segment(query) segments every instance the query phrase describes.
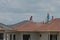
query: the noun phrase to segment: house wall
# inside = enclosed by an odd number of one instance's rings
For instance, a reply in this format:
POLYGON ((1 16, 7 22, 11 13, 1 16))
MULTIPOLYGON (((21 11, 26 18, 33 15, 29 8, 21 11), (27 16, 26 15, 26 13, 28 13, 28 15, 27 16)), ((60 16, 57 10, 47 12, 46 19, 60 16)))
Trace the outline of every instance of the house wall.
POLYGON ((59 31, 57 39, 60 40, 60 33, 59 31))
POLYGON ((41 35, 40 40, 49 40, 49 35, 48 37, 49 33, 40 33, 41 35))
MULTIPOLYGON (((30 34, 30 39, 28 40, 51 40, 49 38, 50 36, 48 35, 52 34, 56 34, 55 33, 43 32, 38 33, 40 32, 17 32, 15 33, 7 33, 9 35, 11 34, 15 34, 16 36, 16 40, 23 40, 23 34, 30 34)), ((58 39, 56 40, 60 40, 60 33, 57 33, 58 37, 57 36, 58 39)), ((4 40, 6 40, 6 33, 3 34, 5 34, 4 40)), ((9 36, 8 36, 8 40, 9 40, 9 36)))
POLYGON ((39 33, 33 33, 29 34, 31 35, 31 40, 39 40, 40 37, 39 33))
POLYGON ((16 40, 21 40, 21 33, 18 33, 17 31, 16 36, 16 40))
POLYGON ((30 34, 30 39, 28 40, 48 40, 48 33, 37 33, 33 32, 35 33, 23 32, 19 32, 21 33, 17 33, 16 36, 16 40, 23 40, 23 34, 30 34), (40 37, 40 35, 41 35, 41 36, 40 37))
POLYGON ((11 36, 12 34, 12 39, 11 40, 13 40, 13 35, 17 33, 11 32, 4 32, 4 39, 2 40, 10 40, 10 34, 11 36))

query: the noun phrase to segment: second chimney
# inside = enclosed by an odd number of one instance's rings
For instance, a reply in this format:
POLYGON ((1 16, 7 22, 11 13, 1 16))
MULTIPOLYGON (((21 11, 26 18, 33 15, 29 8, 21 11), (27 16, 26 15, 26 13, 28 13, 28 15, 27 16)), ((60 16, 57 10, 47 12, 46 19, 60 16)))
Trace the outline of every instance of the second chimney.
POLYGON ((51 20, 54 20, 54 16, 53 15, 51 20))
POLYGON ((30 21, 32 21, 32 15, 30 18, 30 21))

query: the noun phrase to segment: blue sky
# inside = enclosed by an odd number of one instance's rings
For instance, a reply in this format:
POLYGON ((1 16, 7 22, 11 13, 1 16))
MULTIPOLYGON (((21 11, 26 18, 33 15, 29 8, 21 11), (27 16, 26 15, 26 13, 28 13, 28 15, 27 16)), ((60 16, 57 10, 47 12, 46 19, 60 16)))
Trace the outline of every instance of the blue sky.
POLYGON ((33 16, 33 21, 39 22, 45 20, 46 18, 47 13, 49 13, 51 18, 52 14, 55 18, 60 18, 60 0, 0 0, 0 23, 9 24, 14 24, 20 22, 24 20, 29 20, 29 17, 32 16, 33 16))

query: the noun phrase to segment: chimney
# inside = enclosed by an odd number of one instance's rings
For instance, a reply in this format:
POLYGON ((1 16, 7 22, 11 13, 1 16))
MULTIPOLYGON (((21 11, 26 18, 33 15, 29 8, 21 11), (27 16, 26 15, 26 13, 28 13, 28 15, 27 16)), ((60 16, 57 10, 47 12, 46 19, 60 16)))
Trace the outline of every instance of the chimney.
POLYGON ((50 16, 48 12, 47 17, 47 22, 49 22, 50 16))
POLYGON ((32 21, 32 15, 30 18, 30 21, 32 21))
POLYGON ((54 20, 54 16, 53 15, 51 20, 54 20))
POLYGON ((44 20, 43 23, 44 25, 44 20))

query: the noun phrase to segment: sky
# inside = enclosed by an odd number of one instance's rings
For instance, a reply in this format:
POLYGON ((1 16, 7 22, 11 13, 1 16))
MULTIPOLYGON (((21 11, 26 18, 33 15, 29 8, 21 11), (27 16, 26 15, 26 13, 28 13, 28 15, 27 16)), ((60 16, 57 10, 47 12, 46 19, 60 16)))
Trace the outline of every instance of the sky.
POLYGON ((50 15, 50 19, 52 15, 53 16, 56 18, 60 18, 60 0, 0 0, 0 23, 8 24, 9 25, 14 24, 20 22, 24 20, 29 20, 30 16, 33 16, 33 21, 38 22, 40 22, 46 20, 47 13, 51 14, 50 15))

